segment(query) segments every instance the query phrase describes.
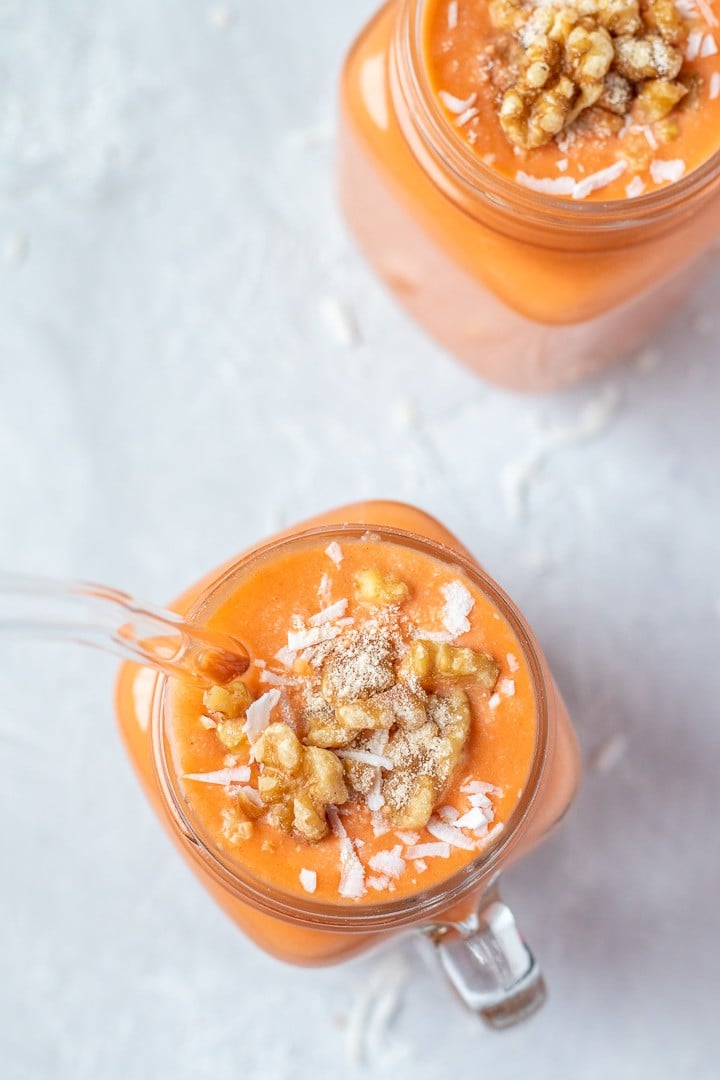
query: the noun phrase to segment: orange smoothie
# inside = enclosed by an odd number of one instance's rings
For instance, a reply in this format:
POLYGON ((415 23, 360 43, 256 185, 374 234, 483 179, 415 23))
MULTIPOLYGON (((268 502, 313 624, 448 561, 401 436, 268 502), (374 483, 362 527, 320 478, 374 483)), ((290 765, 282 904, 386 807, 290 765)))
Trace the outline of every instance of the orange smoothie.
POLYGON ((640 347, 692 290, 712 258, 720 228, 720 54, 716 55, 718 0, 665 6, 679 22, 674 45, 653 30, 645 7, 634 14, 644 49, 651 38, 662 62, 639 67, 634 43, 628 53, 636 67, 615 58, 627 38, 601 28, 606 53, 597 72, 610 63, 602 82, 579 77, 558 42, 526 29, 528 22, 553 7, 462 0, 390 0, 360 35, 347 57, 342 76, 339 169, 340 200, 349 226, 365 256, 416 321, 459 359, 496 384, 522 391, 549 391, 602 369, 640 347), (549 89, 566 93, 553 114, 540 88, 527 86, 547 76, 549 89))
POLYGON ((353 904, 364 898, 378 904, 436 886, 476 859, 501 833, 518 804, 529 775, 536 744, 536 701, 531 676, 516 634, 486 596, 463 574, 421 553, 379 538, 353 539, 331 546, 322 538, 300 549, 275 554, 239 583, 212 621, 241 638, 255 660, 250 673, 233 685, 240 695, 175 686, 170 702, 172 756, 190 814, 204 834, 247 872, 291 894, 308 893, 325 902, 353 904), (265 745, 271 736, 294 762, 285 769, 265 745))
POLYGON ((564 26, 574 5, 537 6, 506 0, 433 0, 428 4, 424 32, 425 61, 432 87, 457 137, 470 146, 481 162, 531 189, 566 198, 600 200, 633 199, 674 182, 704 164, 720 147, 720 57, 718 27, 719 0, 680 6, 668 0, 638 6, 637 0, 616 0, 603 6, 600 0, 578 3, 578 10, 594 13, 564 26), (598 65, 597 77, 576 81, 563 72, 577 76, 581 62, 587 68, 593 58, 598 65), (584 50, 576 64, 566 55, 573 32, 584 50), (560 79, 566 79, 571 96, 547 115, 557 98, 560 79), (641 64, 633 64, 633 50, 641 53, 641 64))
POLYGON ((166 679, 129 664, 122 666, 116 697, 123 739, 153 806, 192 869, 239 927, 260 946, 287 962, 329 964, 368 948, 404 927, 446 924, 471 916, 501 868, 538 843, 568 810, 580 772, 574 733, 543 656, 517 610, 450 533, 423 512, 397 503, 360 503, 309 521, 210 574, 180 598, 175 608, 213 628, 231 628, 248 648, 254 662, 242 678, 213 688, 166 679))

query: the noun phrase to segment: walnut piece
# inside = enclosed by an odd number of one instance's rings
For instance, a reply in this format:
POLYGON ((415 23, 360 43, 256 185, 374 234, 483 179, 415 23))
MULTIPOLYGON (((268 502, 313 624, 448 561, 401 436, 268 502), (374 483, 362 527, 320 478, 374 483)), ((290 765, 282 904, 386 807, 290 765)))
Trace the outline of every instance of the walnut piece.
POLYGON ((497 680, 500 670, 499 666, 490 654, 478 652, 469 648, 465 648, 423 640, 415 640, 411 645, 406 662, 410 670, 422 682, 430 682, 437 677, 462 678, 468 677, 478 680, 487 690, 492 690, 497 680))
POLYGON ((638 118, 644 123, 653 123, 666 117, 687 93, 687 88, 679 83, 661 79, 646 80, 640 89, 637 99, 638 118))
POLYGON ((254 757, 264 766, 258 782, 258 790, 263 803, 271 807, 270 822, 287 832, 293 829, 308 841, 320 841, 328 832, 326 809, 328 805, 341 805, 349 799, 342 764, 331 751, 311 746, 304 746, 288 725, 274 722, 268 726, 254 745, 254 757))
MULTIPOLYGON (((575 121, 583 112, 596 106, 622 117, 629 112, 638 87, 643 116, 648 96, 642 97, 645 80, 666 83, 661 105, 659 91, 647 91, 654 104, 648 112, 660 120, 683 96, 675 82, 684 61, 679 47, 687 35, 687 23, 672 0, 580 0, 565 4, 558 1, 536 6, 511 0, 493 0, 490 7, 493 24, 503 35, 512 30, 524 49, 514 81, 506 88, 500 99, 499 120, 506 137, 516 146, 527 151, 544 145, 575 121)), ((606 130, 615 130, 612 123, 606 130)))
POLYGON ((247 745, 247 738, 243 729, 246 711, 252 700, 251 694, 242 679, 237 678, 225 686, 216 685, 208 689, 203 696, 203 703, 205 710, 216 722, 215 734, 221 743, 231 752, 236 752, 247 745))
POLYGON ((360 570, 355 576, 354 582, 356 599, 363 603, 373 604, 394 605, 401 604, 409 595, 409 588, 407 584, 395 575, 389 573, 383 574, 377 567, 360 570))
POLYGON ((464 691, 455 688, 446 696, 431 695, 428 701, 428 721, 419 728, 412 730, 398 727, 391 735, 384 753, 393 763, 393 769, 385 775, 382 786, 386 815, 396 827, 411 829, 425 827, 453 772, 459 761, 470 731, 471 719, 470 703, 464 691))

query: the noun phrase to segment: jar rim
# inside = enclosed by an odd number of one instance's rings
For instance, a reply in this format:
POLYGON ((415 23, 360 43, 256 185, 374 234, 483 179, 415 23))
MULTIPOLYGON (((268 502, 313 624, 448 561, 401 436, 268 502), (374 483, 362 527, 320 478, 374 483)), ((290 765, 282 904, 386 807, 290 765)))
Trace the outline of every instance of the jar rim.
POLYGON ((432 918, 477 890, 481 884, 494 878, 523 834, 536 800, 548 757, 549 731, 548 687, 530 629, 514 603, 479 566, 455 550, 411 532, 388 527, 349 524, 315 527, 256 547, 226 567, 193 604, 185 616, 192 620, 207 620, 228 595, 238 577, 248 572, 257 562, 287 548, 322 540, 345 542, 370 534, 426 553, 463 571, 500 611, 515 632, 530 671, 536 703, 536 741, 531 768, 521 797, 502 833, 478 857, 439 884, 394 902, 366 904, 322 903, 290 894, 274 887, 267 881, 242 872, 238 864, 225 856, 191 819, 171 762, 167 734, 169 679, 159 675, 153 697, 151 728, 154 772, 165 806, 188 845, 190 854, 208 874, 239 900, 265 913, 305 927, 348 932, 379 931, 424 920, 431 922, 432 918))
MULTIPOLYGON (((597 200, 574 200, 533 190, 493 170, 453 131, 432 89, 424 58, 423 40, 425 15, 429 0, 404 0, 396 24, 390 51, 390 92, 407 106, 396 110, 401 127, 412 152, 442 190, 474 217, 483 209, 492 211, 502 230, 513 235, 517 233, 519 213, 524 227, 550 228, 555 238, 581 236, 585 239, 600 235, 618 234, 626 244, 670 229, 695 204, 720 188, 720 148, 702 164, 678 180, 654 191, 631 199, 597 200)), ((536 237, 535 242, 542 244, 542 237, 536 237)))

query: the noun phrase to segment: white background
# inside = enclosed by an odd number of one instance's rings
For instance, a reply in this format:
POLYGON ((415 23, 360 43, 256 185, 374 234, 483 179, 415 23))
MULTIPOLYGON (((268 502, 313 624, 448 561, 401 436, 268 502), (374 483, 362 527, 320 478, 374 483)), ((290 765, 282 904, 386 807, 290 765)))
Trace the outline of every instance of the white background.
POLYGON ((343 52, 373 7, 369 0, 228 0, 0 0, 0 566, 106 580, 162 603, 205 570, 279 526, 333 505, 372 495, 414 501, 437 515, 475 551, 533 622, 571 707, 589 767, 578 806, 562 832, 507 876, 506 890, 545 969, 552 996, 544 1012, 525 1027, 497 1037, 462 1012, 412 949, 318 973, 283 967, 256 951, 223 917, 171 850, 138 790, 113 728, 113 660, 69 647, 5 640, 0 655, 0 956, 0 1046, 2 1078, 275 1080, 282 1077, 509 1078, 705 1078, 717 1077, 720 604, 718 478, 718 272, 641 357, 590 385, 545 399, 524 399, 490 389, 454 364, 407 322, 357 256, 338 219, 332 173, 335 84, 343 52), (508 482, 516 465, 527 481, 521 507, 512 506, 508 482), (348 344, 347 318, 356 320, 358 341, 348 344))

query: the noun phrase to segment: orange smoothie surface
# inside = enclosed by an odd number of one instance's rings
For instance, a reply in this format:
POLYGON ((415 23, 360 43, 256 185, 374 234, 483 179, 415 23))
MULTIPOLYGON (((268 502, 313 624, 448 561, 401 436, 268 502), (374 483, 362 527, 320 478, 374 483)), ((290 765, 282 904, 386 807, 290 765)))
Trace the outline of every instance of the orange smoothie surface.
POLYGON ((601 0, 428 0, 424 25, 424 51, 431 86, 455 136, 469 145, 485 165, 535 191, 576 200, 622 200, 647 194, 680 180, 711 158, 720 147, 720 0, 601 0), (574 53, 561 22, 570 10, 580 38, 574 53), (591 40, 596 52, 589 60, 582 51, 591 40))
POLYGON ((513 814, 527 782, 535 751, 537 732, 536 701, 531 671, 516 633, 491 600, 462 570, 421 550, 369 534, 332 541, 322 538, 270 552, 242 574, 208 624, 236 635, 246 644, 254 661, 242 682, 204 692, 192 684, 173 683, 169 689, 167 736, 172 762, 189 815, 199 834, 241 873, 293 896, 341 905, 393 902, 440 884, 489 848, 513 814))

